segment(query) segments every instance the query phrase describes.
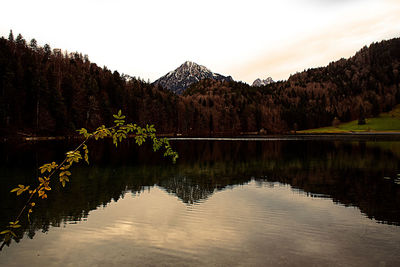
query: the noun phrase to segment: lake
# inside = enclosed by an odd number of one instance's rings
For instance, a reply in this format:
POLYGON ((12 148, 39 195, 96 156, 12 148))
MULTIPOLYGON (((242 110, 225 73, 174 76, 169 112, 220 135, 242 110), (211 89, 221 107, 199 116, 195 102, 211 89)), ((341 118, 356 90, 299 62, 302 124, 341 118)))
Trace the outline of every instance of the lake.
MULTIPOLYGON (((0 253, 1 266, 238 266, 400 266, 400 150, 400 142, 284 140, 174 140, 170 142, 180 157, 175 165, 158 153, 152 153, 150 145, 137 148, 132 140, 117 149, 108 141, 89 143, 91 165, 82 164, 72 169, 71 181, 63 188, 53 180, 47 200, 37 202, 29 224, 24 220, 19 239, 4 247, 0 253)), ((62 159, 65 152, 71 150, 76 143, 72 141, 53 141, 47 142, 10 144, 0 142, 0 220, 1 230, 17 214, 23 202, 8 191, 19 184, 33 184, 39 174, 37 168, 44 163, 62 159)))

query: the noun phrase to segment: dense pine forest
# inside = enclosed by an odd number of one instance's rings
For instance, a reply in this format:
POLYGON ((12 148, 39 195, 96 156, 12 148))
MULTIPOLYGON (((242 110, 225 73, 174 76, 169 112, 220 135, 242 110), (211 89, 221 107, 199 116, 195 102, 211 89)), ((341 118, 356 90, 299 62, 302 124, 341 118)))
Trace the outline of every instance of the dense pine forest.
POLYGON ((154 124, 159 133, 203 136, 210 135, 238 135, 242 133, 286 133, 290 131, 331 125, 335 121, 346 121, 374 116, 391 109, 400 102, 400 38, 379 42, 363 48, 352 57, 334 62, 325 67, 310 69, 293 75, 286 81, 281 81, 261 87, 253 87, 242 82, 228 81, 203 80, 194 84, 179 96, 167 90, 134 77, 127 76, 92 63, 85 54, 63 52, 59 49, 53 49, 48 45, 38 46, 36 40, 26 41, 20 33, 15 39, 11 32, 8 39, 0 38, 0 136, 21 135, 61 135, 74 134, 76 129, 83 127, 91 129, 103 124, 108 125, 112 124, 112 114, 121 108, 129 120, 141 124, 154 124))

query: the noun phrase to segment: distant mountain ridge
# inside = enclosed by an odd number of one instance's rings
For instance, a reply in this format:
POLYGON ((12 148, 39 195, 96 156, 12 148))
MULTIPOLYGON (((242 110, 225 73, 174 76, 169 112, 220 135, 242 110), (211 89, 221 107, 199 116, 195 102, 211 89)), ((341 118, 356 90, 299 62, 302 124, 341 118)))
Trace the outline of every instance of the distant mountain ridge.
POLYGON ((275 82, 271 77, 267 77, 269 78, 263 80, 259 79, 259 78, 254 81, 252 85, 253 87, 257 87, 267 85, 275 82))
POLYGON ((173 71, 171 71, 154 82, 153 84, 161 86, 166 89, 170 90, 177 94, 182 94, 184 90, 188 88, 192 84, 204 79, 210 79, 226 81, 231 81, 233 80, 231 76, 224 76, 220 74, 212 72, 212 71, 205 67, 196 63, 189 61, 183 62, 183 64, 173 71))

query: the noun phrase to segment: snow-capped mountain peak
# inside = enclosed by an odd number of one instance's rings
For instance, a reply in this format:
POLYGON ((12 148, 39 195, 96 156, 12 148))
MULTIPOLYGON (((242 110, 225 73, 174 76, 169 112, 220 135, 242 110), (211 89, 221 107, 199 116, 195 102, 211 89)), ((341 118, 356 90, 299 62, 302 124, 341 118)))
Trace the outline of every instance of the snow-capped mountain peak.
POLYGON ((258 78, 259 79, 257 79, 253 82, 252 86, 257 87, 267 85, 275 82, 271 77, 267 77, 269 78, 262 80, 258 78))
POLYGON ((160 78, 153 83, 159 85, 176 93, 180 94, 187 88, 192 84, 199 81, 203 79, 209 78, 217 80, 225 80, 229 81, 233 79, 229 76, 225 76, 215 73, 214 73, 204 66, 195 63, 191 61, 187 61, 173 71, 170 72, 160 78))

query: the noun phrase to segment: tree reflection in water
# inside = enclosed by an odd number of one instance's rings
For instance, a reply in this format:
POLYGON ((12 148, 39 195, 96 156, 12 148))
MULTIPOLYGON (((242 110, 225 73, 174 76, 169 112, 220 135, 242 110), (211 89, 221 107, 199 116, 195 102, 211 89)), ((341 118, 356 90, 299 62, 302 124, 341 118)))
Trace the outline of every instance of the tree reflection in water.
MULTIPOLYGON (((115 151, 111 144, 106 141, 98 145, 91 150, 92 165, 88 167, 83 166, 75 170, 71 182, 65 189, 53 185, 49 200, 40 204, 31 217, 31 224, 24 230, 28 237, 33 238, 37 230, 48 231, 50 226, 60 226, 70 221, 78 221, 86 218, 90 211, 119 199, 127 192, 138 194, 151 187, 158 186, 170 194, 176 195, 181 201, 189 205, 204 201, 217 191, 230 187, 245 184, 253 180, 262 185, 270 185, 274 182, 288 184, 294 189, 307 194, 312 197, 326 197, 341 205, 358 207, 366 216, 383 223, 400 225, 400 186, 393 182, 400 165, 400 144, 396 142, 344 142, 322 141, 177 141, 172 143, 181 157, 176 165, 171 164, 152 152, 150 147, 139 148, 128 144, 115 151), (389 180, 382 177, 392 177, 389 180)), ((0 209, 1 227, 9 223, 6 220, 14 215, 20 204, 8 191, 17 183, 28 184, 37 174, 37 166, 44 162, 62 157, 64 152, 73 145, 66 142, 47 142, 47 143, 15 145, 1 144, 0 187, 0 197, 2 208, 0 209)))

